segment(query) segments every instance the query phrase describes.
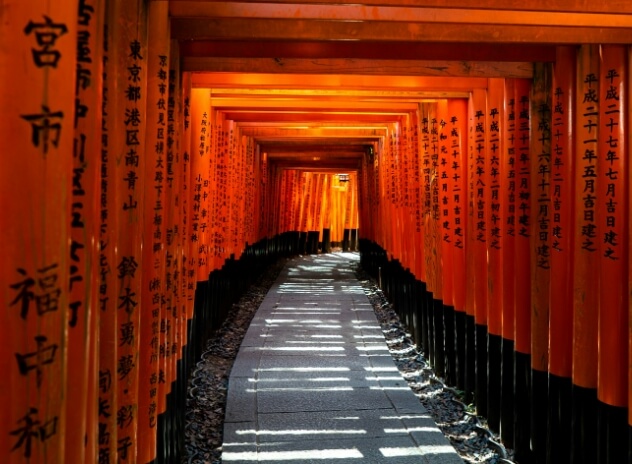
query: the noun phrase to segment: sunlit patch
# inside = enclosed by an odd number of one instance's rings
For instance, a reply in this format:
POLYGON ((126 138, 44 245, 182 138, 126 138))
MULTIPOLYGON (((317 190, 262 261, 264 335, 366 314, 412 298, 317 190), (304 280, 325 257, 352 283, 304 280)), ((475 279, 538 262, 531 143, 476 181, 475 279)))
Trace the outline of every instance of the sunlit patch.
POLYGON ((384 457, 394 457, 415 456, 421 456, 422 454, 418 448, 414 447, 399 447, 395 448, 380 448, 380 451, 384 457))
POLYGON ((343 336, 341 335, 311 335, 311 338, 343 338, 343 336))
POLYGON ((351 391, 355 390, 351 387, 343 387, 320 387, 308 388, 300 387, 294 388, 290 387, 268 388, 246 389, 245 391, 248 393, 275 392, 308 392, 341 391, 351 391))
POLYGON ((345 341, 320 341, 308 340, 304 341, 298 340, 291 340, 286 342, 288 344, 312 344, 317 343, 323 345, 344 345, 345 341))
POLYGON ((222 453, 222 461, 270 461, 274 462, 279 461, 286 461, 304 459, 318 460, 333 459, 360 459, 365 456, 358 450, 354 448, 350 449, 323 449, 291 451, 261 452, 228 452, 222 453))
POLYGON ((354 335, 354 338, 363 339, 375 339, 384 340, 384 336, 380 334, 375 334, 377 335, 354 335))
POLYGON ((363 368, 367 371, 374 372, 398 372, 398 370, 396 366, 386 366, 382 367, 367 367, 363 368))
POLYGON ((402 416, 382 416, 381 415, 380 420, 410 420, 423 419, 427 419, 431 417, 428 415, 404 415, 402 416))
POLYGON ((376 377, 366 377, 365 379, 368 381, 402 381, 402 378, 399 376, 378 376, 376 377))
POLYGON ((371 346, 362 346, 356 347, 356 350, 361 351, 387 351, 388 349, 387 347, 378 345, 373 345, 371 346))
POLYGON ((392 391, 401 391, 410 390, 410 388, 406 386, 402 387, 390 386, 385 387, 379 386, 372 386, 371 385, 370 390, 392 391))
POLYGON ((252 383, 275 382, 284 382, 282 383, 291 382, 347 382, 351 380, 349 378, 341 377, 319 377, 317 378, 308 378, 310 379, 302 378, 283 378, 261 379, 249 378, 248 381, 252 383))
POLYGON ((440 430, 434 427, 412 427, 408 428, 396 428, 398 429, 390 428, 384 428, 384 432, 388 434, 407 434, 412 432, 441 433, 440 430))
POLYGON ((240 430, 236 431, 236 435, 281 436, 292 435, 296 436, 307 435, 341 435, 345 434, 348 435, 363 435, 367 433, 366 430, 360 429, 350 429, 346 430, 240 430))
POLYGON ((260 347, 259 350, 264 351, 344 351, 344 348, 336 346, 328 347, 316 346, 300 347, 260 347))
POLYGON ((277 367, 273 368, 267 368, 253 369, 253 371, 266 372, 346 372, 351 370, 347 367, 330 367, 326 368, 320 367, 277 367))

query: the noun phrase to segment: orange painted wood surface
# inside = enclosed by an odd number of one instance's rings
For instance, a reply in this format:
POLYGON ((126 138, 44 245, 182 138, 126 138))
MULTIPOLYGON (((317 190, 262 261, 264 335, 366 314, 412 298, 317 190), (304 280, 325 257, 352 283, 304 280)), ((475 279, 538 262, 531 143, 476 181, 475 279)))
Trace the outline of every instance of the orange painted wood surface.
POLYGON ((488 156, 489 148, 489 133, 487 91, 474 91, 471 100, 473 115, 472 123, 473 131, 473 164, 471 168, 473 172, 473 180, 472 184, 473 194, 473 250, 474 264, 473 262, 475 319, 477 325, 487 326, 488 322, 487 306, 488 280, 487 233, 490 224, 488 223, 490 204, 488 181, 488 170, 490 169, 488 156))
POLYGON ((598 317, 598 259, 597 248, 601 228, 597 221, 595 205, 597 192, 596 165, 596 154, 598 149, 599 105, 597 98, 599 90, 599 47, 583 46, 578 49, 577 62, 577 76, 576 115, 574 129, 576 139, 575 158, 577 162, 575 172, 575 196, 574 251, 573 362, 573 383, 584 388, 597 388, 597 370, 598 348, 597 339, 598 317))
POLYGON ((552 219, 551 208, 551 74, 548 65, 536 65, 534 81, 532 89, 531 112, 532 122, 530 155, 531 181, 531 217, 534 227, 531 239, 531 364, 533 369, 546 372, 548 368, 549 346, 549 314, 551 254, 551 223, 552 219))
POLYGON ((530 237, 534 232, 531 216, 531 201, 530 132, 532 115, 530 109, 530 94, 531 82, 519 80, 515 82, 514 92, 518 117, 517 125, 516 168, 517 196, 515 258, 516 262, 521 264, 515 268, 515 349, 518 353, 531 354, 531 307, 530 274, 531 259, 530 248, 530 237))
POLYGON ((597 220, 601 227, 602 235, 598 241, 599 271, 598 390, 598 398, 604 403, 619 407, 628 407, 629 384, 626 369, 628 365, 628 355, 629 297, 627 284, 629 236, 628 224, 629 204, 629 178, 627 174, 628 147, 626 137, 626 129, 629 121, 626 100, 626 87, 628 68, 626 46, 604 45, 601 49, 601 59, 599 71, 599 110, 597 170, 597 220))
POLYGON ((554 68, 552 95, 551 182, 551 280, 549 330, 549 371, 559 377, 570 378, 572 374, 572 331, 568 329, 573 323, 573 249, 572 232, 573 209, 575 193, 573 178, 574 166, 574 140, 572 130, 572 118, 575 113, 575 83, 576 53, 574 48, 560 48, 558 58, 554 68))
MULTIPOLYGON (((0 195, 2 238, 0 247, 4 259, 0 268, 4 306, 2 313, 1 362, 4 377, 0 389, 3 398, 0 446, 2 459, 8 463, 47 462, 63 462, 67 421, 65 383, 69 376, 76 382, 86 382, 81 369, 68 369, 66 336, 71 318, 69 304, 78 295, 70 290, 71 279, 84 272, 84 267, 72 272, 70 236, 74 218, 83 215, 82 208, 68 200, 73 190, 73 159, 76 67, 77 63, 77 2, 51 5, 43 0, 27 3, 10 1, 4 3, 0 31, 3 43, 13 44, 0 50, 0 101, 3 109, 0 115, 0 195)), ((72 416, 72 424, 81 427, 85 419, 72 416)))
POLYGON ((485 179, 487 194, 487 215, 486 220, 487 226, 486 237, 488 265, 487 274, 487 302, 488 332, 493 335, 502 335, 503 319, 503 292, 504 278, 501 259, 506 231, 503 209, 504 199, 501 192, 505 187, 501 174, 501 159, 506 145, 505 108, 504 79, 490 79, 487 100, 487 131, 488 135, 487 160, 485 179))
POLYGON ((518 202, 517 193, 517 162, 518 114, 515 93, 515 79, 505 79, 504 124, 505 129, 504 146, 500 156, 500 173, 502 189, 499 193, 503 198, 502 208, 504 233, 501 255, 501 261, 503 278, 502 293, 502 337, 506 340, 515 340, 515 270, 518 265, 515 258, 515 246, 517 231, 517 206, 518 202))

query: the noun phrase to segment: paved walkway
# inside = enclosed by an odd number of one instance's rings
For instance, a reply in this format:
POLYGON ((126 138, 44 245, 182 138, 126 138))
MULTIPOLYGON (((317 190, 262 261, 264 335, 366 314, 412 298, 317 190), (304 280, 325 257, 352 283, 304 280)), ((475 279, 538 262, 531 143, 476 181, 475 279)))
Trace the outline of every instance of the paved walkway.
POLYGON ((464 464, 444 437, 399 373, 388 351, 383 335, 371 306, 352 270, 351 264, 360 258, 354 253, 333 253, 298 258, 289 262, 260 306, 245 337, 230 376, 224 435, 222 462, 326 463, 337 464, 366 463, 409 463, 464 464))

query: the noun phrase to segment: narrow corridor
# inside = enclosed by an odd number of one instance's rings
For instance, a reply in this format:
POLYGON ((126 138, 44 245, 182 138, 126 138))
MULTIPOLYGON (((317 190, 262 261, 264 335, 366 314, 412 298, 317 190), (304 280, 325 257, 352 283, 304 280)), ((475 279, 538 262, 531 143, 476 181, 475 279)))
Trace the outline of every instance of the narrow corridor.
POLYGON ((458 463, 462 462, 401 376, 389 352, 372 308, 351 267, 360 258, 355 252, 307 256, 290 260, 261 305, 248 330, 230 376, 222 458, 224 462, 315 462, 338 463, 354 462, 373 463, 458 463))

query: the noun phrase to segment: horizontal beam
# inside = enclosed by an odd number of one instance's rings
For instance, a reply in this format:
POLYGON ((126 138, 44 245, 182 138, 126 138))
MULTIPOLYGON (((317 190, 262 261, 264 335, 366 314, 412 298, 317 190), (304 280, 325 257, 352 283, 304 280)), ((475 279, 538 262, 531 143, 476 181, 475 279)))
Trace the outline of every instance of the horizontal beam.
POLYGON ((183 62, 183 71, 263 73, 314 74, 348 74, 371 75, 426 76, 459 77, 492 77, 531 78, 533 74, 533 67, 531 63, 513 62, 478 62, 456 61, 386 60, 352 59, 309 59, 287 58, 228 58, 206 57, 184 57, 183 62))
POLYGON ((382 115, 359 113, 324 113, 302 112, 270 112, 230 111, 228 112, 222 112, 226 119, 240 123, 240 125, 256 123, 258 125, 266 124, 289 123, 295 123, 298 125, 304 125, 307 123, 339 123, 343 122, 355 124, 383 124, 397 122, 401 120, 401 114, 382 115))
POLYGON ((465 23, 435 22, 355 21, 288 19, 212 18, 173 18, 171 22, 172 37, 182 40, 297 40, 303 41, 318 40, 342 40, 373 41, 377 38, 383 41, 456 42, 545 44, 614 43, 629 43, 632 32, 632 28, 620 26, 616 27, 569 26, 563 27, 537 24, 531 25, 504 25, 484 23, 477 24, 465 23))
MULTIPOLYGON (((260 89, 254 88, 213 88, 210 89, 212 97, 231 98, 259 98, 260 96, 273 97, 299 97, 313 99, 329 99, 333 98, 358 99, 366 101, 385 99, 392 100, 411 101, 418 102, 422 100, 428 100, 430 95, 435 95, 431 92, 412 90, 358 90, 336 89, 274 89, 264 88, 260 89)), ((459 94, 464 98, 468 98, 469 92, 454 92, 454 94, 459 94)))
POLYGON ((264 58, 298 58, 309 59, 342 58, 399 60, 496 61, 531 62, 553 62, 556 57, 556 47, 552 45, 515 44, 511 45, 496 43, 490 44, 423 42, 381 42, 376 40, 359 42, 355 41, 258 41, 201 40, 180 42, 180 55, 184 57, 264 58))
POLYGON ((326 92, 349 91, 364 91, 368 93, 386 91, 391 92, 400 90, 411 92, 423 92, 436 98, 447 98, 443 94, 470 92, 474 89, 486 89, 488 84, 488 78, 459 78, 424 76, 383 76, 349 75, 275 74, 229 73, 199 73, 192 73, 192 87, 197 88, 230 89, 239 88, 258 88, 262 90, 275 89, 276 91, 288 89, 296 89, 311 92, 322 95, 326 92))
POLYGON ((390 101, 362 101, 337 99, 325 100, 310 100, 290 98, 268 98, 262 97, 252 100, 248 99, 218 98, 212 98, 211 103, 212 107, 218 109, 226 111, 245 108, 249 110, 269 110, 322 111, 329 112, 342 111, 353 112, 360 111, 370 113, 382 114, 405 113, 416 110, 418 105, 414 102, 390 101))
POLYGON ((536 26, 545 24, 553 27, 632 28, 632 16, 621 15, 618 10, 615 14, 603 13, 510 10, 499 7, 491 15, 489 9, 478 8, 436 7, 420 6, 364 5, 360 3, 348 4, 331 4, 256 2, 219 2, 182 1, 170 3, 170 15, 175 18, 181 17, 202 18, 235 18, 305 20, 371 22, 383 21, 409 23, 440 23, 464 25, 485 24, 500 26, 536 26))
MULTIPOLYGON (((628 0, 610 0, 606 2, 579 0, 548 0, 544 2, 540 0, 486 0, 482 2, 478 0, 449 0, 449 7, 454 8, 492 10, 557 12, 574 12, 609 13, 613 14, 624 13, 632 13, 632 3, 628 0)), ((391 0, 387 3, 392 7, 411 7, 446 8, 447 0, 391 0)), ((183 8, 182 4, 198 3, 202 4, 219 2, 219 0, 170 0, 170 10, 183 8)), ((302 4, 322 4, 324 0, 274 0, 276 4, 291 5, 302 4)), ((353 3, 370 6, 384 6, 386 0, 360 0, 353 3)), ((242 3, 248 3, 254 5, 264 3, 271 3, 266 0, 250 0, 242 3)))

